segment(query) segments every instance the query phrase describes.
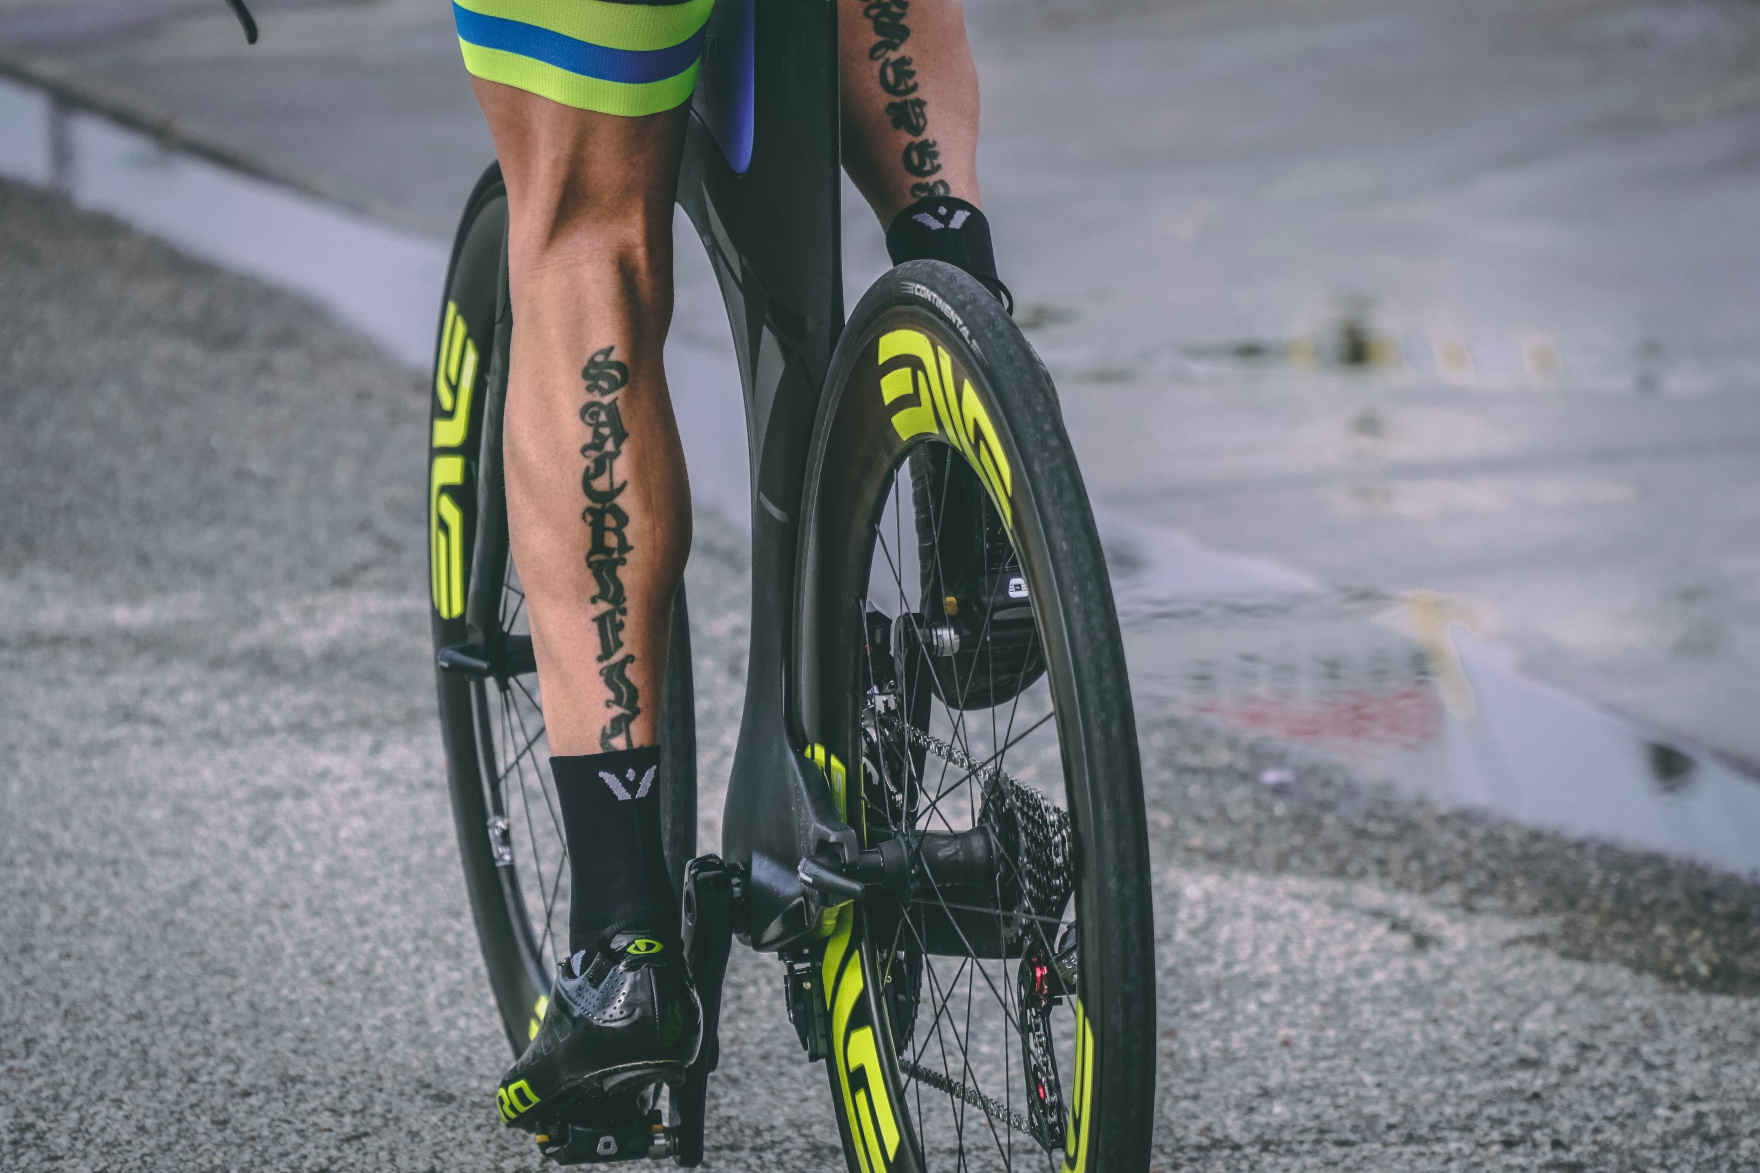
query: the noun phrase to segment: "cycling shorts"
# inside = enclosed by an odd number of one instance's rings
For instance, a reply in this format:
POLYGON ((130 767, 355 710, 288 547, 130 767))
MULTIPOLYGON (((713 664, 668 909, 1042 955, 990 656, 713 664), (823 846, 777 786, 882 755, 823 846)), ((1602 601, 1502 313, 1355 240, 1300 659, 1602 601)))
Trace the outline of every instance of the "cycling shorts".
POLYGON ((475 77, 516 87, 569 106, 613 115, 640 116, 675 108, 689 99, 696 81, 703 30, 714 0, 685 0, 669 3, 627 3, 610 0, 454 0, 453 11, 466 67, 475 77))

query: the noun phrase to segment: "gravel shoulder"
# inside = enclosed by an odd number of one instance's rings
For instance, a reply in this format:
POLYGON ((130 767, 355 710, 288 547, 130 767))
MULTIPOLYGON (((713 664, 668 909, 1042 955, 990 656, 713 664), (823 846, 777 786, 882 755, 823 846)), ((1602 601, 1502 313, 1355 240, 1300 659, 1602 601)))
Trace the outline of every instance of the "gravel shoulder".
MULTIPOLYGON (((454 852, 433 707, 424 590, 421 383, 294 297, 207 267, 47 196, 0 184, 0 706, 0 1169, 511 1170, 537 1168, 536 1153, 496 1125, 490 1092, 507 1055, 492 1016, 454 852)), ((1326 765, 1144 713, 1161 969, 1156 1170, 1753 1170, 1760 1160, 1760 889, 1651 857, 1395 802, 1326 765), (1277 788, 1257 781, 1272 764, 1290 772, 1277 788)), ((711 1169, 832 1169, 839 1159, 822 1070, 802 1062, 782 1013, 778 966, 740 951, 730 978, 726 1059, 712 1094, 711 1169)), ((703 516, 690 572, 704 790, 703 844, 711 846, 739 708, 748 584, 740 534, 703 516)))

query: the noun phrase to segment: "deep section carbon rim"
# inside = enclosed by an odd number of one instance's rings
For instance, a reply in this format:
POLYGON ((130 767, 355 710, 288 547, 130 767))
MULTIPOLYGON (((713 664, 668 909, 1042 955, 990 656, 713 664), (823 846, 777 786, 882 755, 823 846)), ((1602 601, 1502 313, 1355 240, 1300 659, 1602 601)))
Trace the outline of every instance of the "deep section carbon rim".
POLYGON ((1152 1098, 1154 1009, 1146 834, 1128 684, 1099 543, 1045 372, 979 286, 945 266, 913 262, 883 279, 852 316, 839 349, 809 468, 802 598, 802 716, 808 737, 847 759, 847 817, 869 847, 907 856, 908 867, 841 913, 824 955, 833 1085, 851 1170, 868 1173, 896 1170, 1137 1170, 1146 1163, 1152 1098))

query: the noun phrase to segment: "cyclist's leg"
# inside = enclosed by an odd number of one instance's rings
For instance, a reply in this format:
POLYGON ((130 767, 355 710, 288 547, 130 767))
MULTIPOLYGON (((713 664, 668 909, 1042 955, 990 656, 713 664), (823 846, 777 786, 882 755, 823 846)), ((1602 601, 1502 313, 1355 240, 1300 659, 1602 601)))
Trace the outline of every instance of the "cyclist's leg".
MULTIPOLYGON (((672 602, 689 548, 690 504, 683 458, 661 364, 670 317, 672 208, 686 111, 681 99, 660 112, 588 110, 489 79, 472 61, 473 83, 495 142, 509 201, 508 269, 513 318, 503 433, 510 548, 529 612, 557 800, 570 859, 570 949, 531 1045, 503 1078, 498 1096, 505 1121, 538 1132, 584 1093, 681 1079, 697 1048, 702 1014, 677 944, 677 912, 665 866, 659 813, 657 720, 672 602), (615 1003, 623 1009, 612 1030, 592 1010, 615 1003)), ((628 1113, 629 1105, 602 1104, 594 1112, 628 1113)))
POLYGON ((690 494, 661 359, 672 308, 672 209, 686 108, 631 118, 578 109, 480 78, 473 81, 496 143, 509 200, 509 276, 514 315, 504 434, 510 542, 527 599, 552 754, 581 755, 653 744, 672 596, 681 575, 690 539, 690 494))
POLYGON ((839 43, 844 166, 886 229, 888 253, 895 264, 918 259, 944 260, 972 274, 1009 306, 1013 302, 997 275, 988 223, 981 210, 976 164, 979 105, 977 77, 968 42, 960 0, 840 0, 839 43))
POLYGON ((556 786, 571 858, 570 952, 593 948, 602 934, 641 922, 651 932, 667 926, 672 893, 658 844, 657 798, 641 782, 656 761, 655 732, 672 597, 681 576, 691 534, 688 484, 661 361, 671 310, 671 212, 686 108, 629 117, 570 107, 499 83, 472 78, 500 157, 509 203, 509 277, 514 320, 503 435, 510 546, 528 606, 556 786), (603 771, 620 779, 615 789, 600 780, 603 771))
POLYGON ((949 195, 980 205, 975 161, 979 110, 978 81, 968 42, 960 0, 843 0, 839 18, 840 79, 845 168, 884 226, 908 206, 924 196, 949 195))

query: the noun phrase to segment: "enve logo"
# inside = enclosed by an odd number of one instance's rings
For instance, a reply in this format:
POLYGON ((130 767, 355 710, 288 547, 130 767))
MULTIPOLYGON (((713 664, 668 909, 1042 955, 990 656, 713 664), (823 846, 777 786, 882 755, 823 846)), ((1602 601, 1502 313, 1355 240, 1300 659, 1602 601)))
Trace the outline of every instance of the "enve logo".
POLYGON ((886 1085, 868 1005, 862 996, 865 986, 860 951, 851 948, 853 916, 847 906, 840 912, 837 928, 821 962, 828 1006, 832 1014, 832 1043, 845 1114, 860 1165, 868 1173, 888 1173, 899 1151, 901 1135, 886 1085))
POLYGON ((439 411, 433 421, 432 446, 436 448, 455 448, 463 444, 467 436, 474 389, 479 362, 477 348, 468 334, 464 320, 455 302, 449 300, 445 310, 440 346, 436 361, 435 390, 439 411))
MULTIPOLYGON (((442 454, 434 456, 431 465, 429 511, 430 533, 431 599, 442 620, 457 618, 464 610, 464 547, 463 512, 449 489, 463 486, 466 471, 464 455, 442 454)), ((432 446, 436 449, 458 448, 468 437, 472 401, 479 362, 478 353, 455 302, 447 302, 436 363, 435 390, 437 406, 432 425, 432 446)))
POLYGON ((431 464, 429 508, 430 534, 431 597, 434 607, 442 619, 455 619, 463 613, 465 599, 463 514, 453 495, 445 490, 462 486, 465 480, 465 457, 458 455, 436 455, 431 464))
POLYGON ((980 477, 1007 527, 1012 530, 1012 470, 988 413, 969 379, 957 380, 950 354, 918 330, 896 329, 879 337, 876 357, 884 369, 879 382, 884 403, 890 406, 914 394, 915 402, 905 402, 895 410, 890 420, 902 441, 921 435, 941 435, 964 456, 980 477))

